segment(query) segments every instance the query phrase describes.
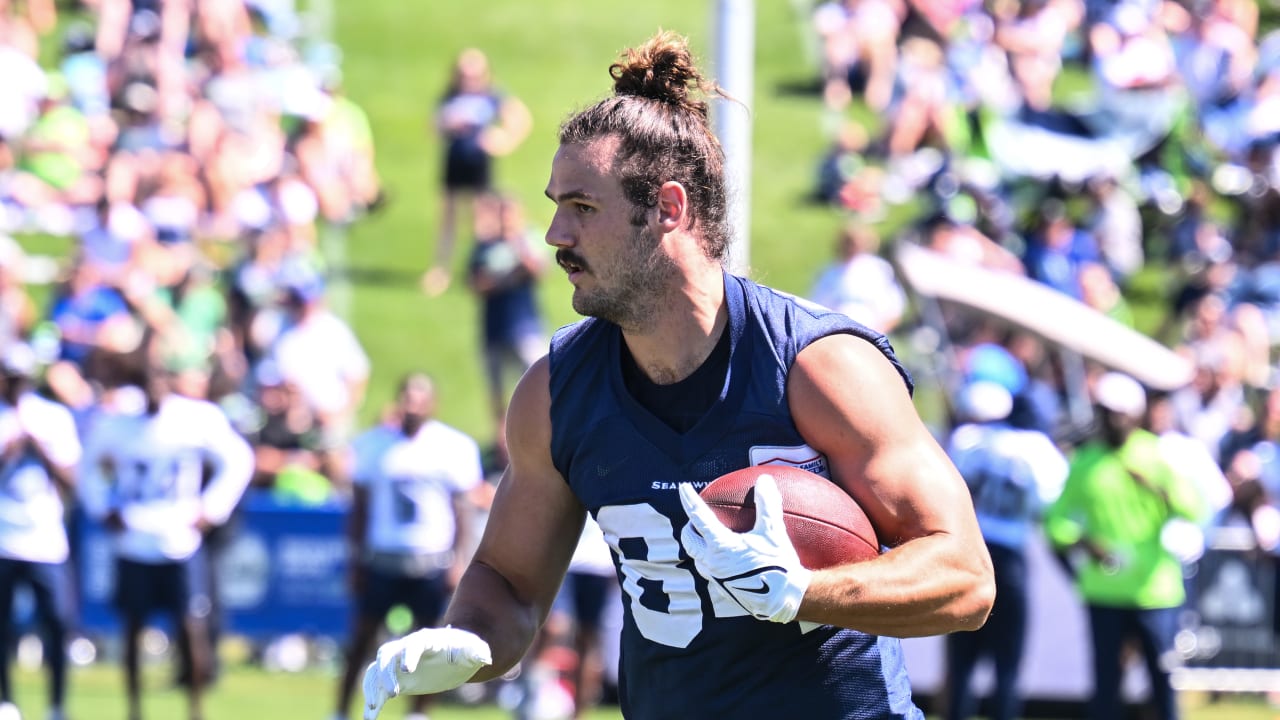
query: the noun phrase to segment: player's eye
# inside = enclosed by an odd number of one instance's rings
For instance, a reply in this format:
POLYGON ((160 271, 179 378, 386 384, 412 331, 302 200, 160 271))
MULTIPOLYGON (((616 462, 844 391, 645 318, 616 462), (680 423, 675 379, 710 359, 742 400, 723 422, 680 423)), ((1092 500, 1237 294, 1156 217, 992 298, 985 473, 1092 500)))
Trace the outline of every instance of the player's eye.
POLYGON ((592 206, 581 203, 576 203, 575 208, 578 214, 589 214, 593 213, 597 209, 592 206))

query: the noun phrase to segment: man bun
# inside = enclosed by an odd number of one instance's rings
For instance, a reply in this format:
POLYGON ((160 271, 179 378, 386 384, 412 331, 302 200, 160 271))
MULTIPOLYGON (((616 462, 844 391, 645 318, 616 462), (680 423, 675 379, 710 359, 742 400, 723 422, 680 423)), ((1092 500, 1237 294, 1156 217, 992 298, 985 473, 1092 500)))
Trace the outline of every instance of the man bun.
POLYGON ((702 76, 689 49, 686 37, 670 31, 660 31, 642 45, 626 50, 622 60, 611 65, 609 71, 614 81, 614 95, 619 96, 632 96, 657 101, 693 112, 706 118, 709 111, 707 102, 695 96, 694 93, 709 94, 719 92, 717 88, 702 76))

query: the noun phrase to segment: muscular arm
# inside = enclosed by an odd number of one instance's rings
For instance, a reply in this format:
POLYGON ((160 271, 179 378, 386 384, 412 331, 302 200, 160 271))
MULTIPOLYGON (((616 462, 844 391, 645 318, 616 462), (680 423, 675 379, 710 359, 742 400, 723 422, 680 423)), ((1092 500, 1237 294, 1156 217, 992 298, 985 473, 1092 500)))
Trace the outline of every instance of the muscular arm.
POLYGON ((474 632, 490 645, 494 663, 481 669, 471 681, 485 681, 502 675, 520 660, 549 611, 583 527, 585 511, 553 464, 550 456, 549 379, 546 357, 533 366, 517 386, 510 405, 507 425, 510 465, 499 484, 485 531, 471 564, 464 573, 445 617, 445 623, 474 632))
POLYGON ((875 560, 815 572, 800 608, 798 619, 836 625, 889 636, 904 637, 932 635, 977 628, 985 621, 995 594, 992 569, 964 481, 919 418, 904 385, 890 363, 869 343, 847 334, 821 339, 801 352, 788 380, 789 405, 798 429, 811 446, 828 457, 834 479, 863 507, 888 551, 875 560))

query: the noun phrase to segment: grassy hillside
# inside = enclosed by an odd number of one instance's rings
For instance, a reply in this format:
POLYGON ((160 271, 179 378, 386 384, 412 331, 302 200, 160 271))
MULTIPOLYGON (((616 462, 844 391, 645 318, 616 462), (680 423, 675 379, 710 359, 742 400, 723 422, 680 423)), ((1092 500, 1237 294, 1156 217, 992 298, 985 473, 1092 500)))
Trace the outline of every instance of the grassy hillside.
MULTIPOLYGON (((498 164, 498 183, 528 204, 531 220, 544 228, 553 209, 543 196, 558 125, 567 113, 604 96, 611 89, 606 69, 621 49, 641 41, 661 26, 687 35, 709 69, 715 52, 711 44, 713 1, 661 0, 626 6, 626 13, 589 10, 576 3, 531 3, 502 0, 480 3, 398 3, 384 1, 338 3, 334 37, 344 50, 344 73, 349 94, 368 110, 378 143, 379 167, 392 197, 388 209, 352 228, 347 244, 354 285, 353 321, 359 336, 374 359, 374 376, 364 416, 368 419, 391 395, 394 379, 409 368, 424 367, 441 380, 441 417, 479 436, 482 443, 490 440, 478 361, 475 302, 460 282, 463 257, 455 257, 453 287, 440 298, 428 299, 418 289, 418 280, 432 254, 438 227, 440 146, 429 126, 430 113, 445 84, 448 65, 458 50, 473 45, 488 52, 498 85, 527 103, 534 117, 534 132, 521 148, 498 164)), ((819 264, 827 258, 837 218, 827 210, 804 205, 815 161, 822 148, 818 97, 795 90, 811 80, 797 14, 789 3, 758 3, 752 210, 752 267, 755 277, 792 291, 804 291, 819 264)), ((554 270, 544 282, 541 297, 551 328, 576 319, 568 303, 569 284, 554 270)))

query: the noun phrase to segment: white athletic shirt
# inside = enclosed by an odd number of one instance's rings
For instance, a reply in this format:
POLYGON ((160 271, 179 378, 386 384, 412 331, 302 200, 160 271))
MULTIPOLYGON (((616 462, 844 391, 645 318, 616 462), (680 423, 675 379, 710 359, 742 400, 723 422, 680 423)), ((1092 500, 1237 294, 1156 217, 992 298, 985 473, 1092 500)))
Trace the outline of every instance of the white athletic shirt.
POLYGON ((453 498, 476 487, 483 479, 479 447, 469 436, 439 421, 430 420, 411 438, 407 438, 396 428, 380 426, 364 432, 354 440, 354 484, 367 490, 369 498, 366 543, 368 549, 377 552, 430 554, 451 552, 457 535, 453 498))
POLYGON ((104 414, 93 424, 86 440, 80 475, 80 498, 88 515, 100 520, 113 510, 120 510, 126 529, 114 537, 118 556, 138 562, 155 563, 186 560, 200 548, 201 536, 194 523, 202 515, 215 524, 227 521, 252 477, 253 455, 250 446, 233 428, 217 405, 170 394, 155 415, 114 413, 104 414), (202 491, 203 466, 207 462, 213 467, 213 476, 202 491))
MULTIPOLYGON (((31 562, 60 563, 67 559, 69 547, 64 524, 64 506, 56 486, 39 460, 29 453, 7 462, 0 460, 0 557, 31 562)), ((0 448, 6 447, 24 431, 32 437, 52 463, 74 471, 81 458, 81 448, 73 417, 66 407, 28 392, 20 398, 16 407, 0 406, 0 448)))
POLYGON ((366 380, 370 371, 369 360, 351 329, 336 315, 326 311, 309 318, 302 324, 287 326, 276 340, 269 353, 283 377, 296 385, 311 407, 322 412, 333 412, 347 407, 352 402, 348 382, 366 380))

